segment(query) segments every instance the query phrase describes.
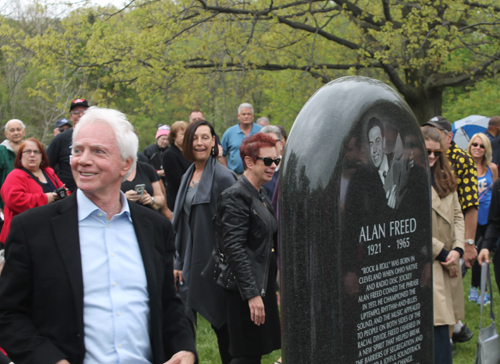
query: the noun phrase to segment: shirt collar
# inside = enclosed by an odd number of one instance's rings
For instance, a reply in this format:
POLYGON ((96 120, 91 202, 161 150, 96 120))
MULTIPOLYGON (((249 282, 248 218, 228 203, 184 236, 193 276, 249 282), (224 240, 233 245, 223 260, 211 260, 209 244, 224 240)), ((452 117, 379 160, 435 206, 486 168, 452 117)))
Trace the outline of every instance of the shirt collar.
MULTIPOLYGON (((242 129, 241 128, 241 122, 239 122, 238 125, 239 133, 244 133, 242 129)), ((252 126, 251 133, 253 133, 255 128, 257 124, 253 122, 252 121, 252 126)))
MULTIPOLYGON (((78 218, 79 222, 85 219, 92 214, 100 212, 105 216, 108 215, 103 211, 96 205, 79 189, 77 189, 77 194, 78 218)), ((119 216, 123 214, 128 217, 129 220, 132 221, 130 214, 130 211, 127 199, 122 191, 120 191, 120 198, 122 206, 121 212, 114 216, 119 216)))

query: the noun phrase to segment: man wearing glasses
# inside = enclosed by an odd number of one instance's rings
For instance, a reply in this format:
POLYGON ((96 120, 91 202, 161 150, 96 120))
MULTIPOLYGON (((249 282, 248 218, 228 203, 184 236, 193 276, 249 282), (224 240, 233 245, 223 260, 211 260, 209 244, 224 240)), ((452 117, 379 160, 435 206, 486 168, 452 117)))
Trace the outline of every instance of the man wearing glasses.
POLYGON ((71 123, 68 119, 64 118, 63 118, 56 121, 53 131, 54 136, 58 135, 58 134, 62 133, 67 130, 72 128, 72 124, 71 123))
MULTIPOLYGON (((76 189, 76 185, 72 175, 70 163, 72 154, 71 155, 73 128, 66 131, 68 132, 61 133, 55 136, 46 151, 52 168, 56 169, 58 165, 58 176, 68 189, 73 193, 76 189)), ((83 114, 89 107, 87 100, 78 98, 72 101, 70 105, 69 119, 75 127, 83 114)))

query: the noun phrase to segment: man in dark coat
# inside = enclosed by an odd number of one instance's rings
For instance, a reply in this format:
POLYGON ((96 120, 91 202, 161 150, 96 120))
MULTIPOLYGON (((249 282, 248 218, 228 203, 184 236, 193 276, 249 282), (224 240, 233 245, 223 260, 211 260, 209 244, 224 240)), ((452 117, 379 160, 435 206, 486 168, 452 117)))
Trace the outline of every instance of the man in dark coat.
MULTIPOLYGON (((47 148, 47 154, 51 167, 58 171, 57 175, 70 191, 73 192, 76 190, 76 186, 71 169, 72 142, 73 128, 71 128, 55 136, 47 148)), ((87 100, 78 98, 72 101, 70 105, 69 118, 75 127, 89 106, 87 100)))
POLYGON ((145 155, 148 160, 148 163, 154 167, 165 186, 166 186, 166 182, 164 169, 163 162, 163 154, 168 148, 169 141, 168 136, 170 132, 170 127, 167 125, 159 125, 155 138, 157 142, 148 146, 143 150, 143 154, 145 155))
POLYGON ((9 237, 6 242, 7 252, 6 263, 0 279, 0 344, 16 364, 69 364, 121 362, 139 364, 193 364, 196 359, 194 338, 182 304, 175 296, 172 267, 174 249, 171 223, 152 210, 127 201, 119 187, 135 163, 138 141, 132 126, 120 111, 95 108, 88 110, 75 129, 73 139, 73 156, 71 165, 78 191, 60 202, 27 211, 13 219, 9 237))

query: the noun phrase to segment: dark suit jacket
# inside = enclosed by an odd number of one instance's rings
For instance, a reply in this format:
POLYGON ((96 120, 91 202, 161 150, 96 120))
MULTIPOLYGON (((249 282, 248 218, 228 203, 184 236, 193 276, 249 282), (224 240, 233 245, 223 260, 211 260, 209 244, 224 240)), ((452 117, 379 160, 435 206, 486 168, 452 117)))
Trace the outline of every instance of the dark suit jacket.
MULTIPOLYGON (((83 311, 83 284, 78 229, 78 218, 76 193, 59 202, 29 210, 13 219, 10 234, 6 243, 6 264, 0 279, 0 346, 4 348, 16 364, 53 364, 65 358, 72 364, 82 363, 85 355, 83 311)), ((134 227, 145 267, 150 301, 150 338, 155 364, 163 363, 175 353, 181 350, 195 351, 194 337, 181 302, 175 295, 173 272, 174 238, 171 223, 156 212, 133 203, 129 204, 134 227)))
POLYGON ((174 211, 176 199, 183 175, 192 164, 192 163, 184 157, 181 150, 174 144, 168 148, 166 152, 163 155, 163 162, 165 177, 167 184, 166 190, 167 196, 167 202, 168 208, 172 211, 174 211))

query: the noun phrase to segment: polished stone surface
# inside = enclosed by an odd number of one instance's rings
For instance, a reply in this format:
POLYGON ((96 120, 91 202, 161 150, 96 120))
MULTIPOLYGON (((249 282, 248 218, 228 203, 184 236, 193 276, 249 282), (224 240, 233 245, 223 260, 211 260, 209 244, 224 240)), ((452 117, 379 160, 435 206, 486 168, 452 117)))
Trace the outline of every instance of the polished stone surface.
POLYGON ((427 155, 420 129, 410 109, 394 90, 382 82, 365 77, 344 77, 325 85, 310 98, 297 117, 286 144, 280 178, 280 207, 281 243, 280 248, 282 292, 283 357, 286 364, 325 363, 357 364, 374 363, 433 363, 433 320, 431 266, 431 205, 427 155))

